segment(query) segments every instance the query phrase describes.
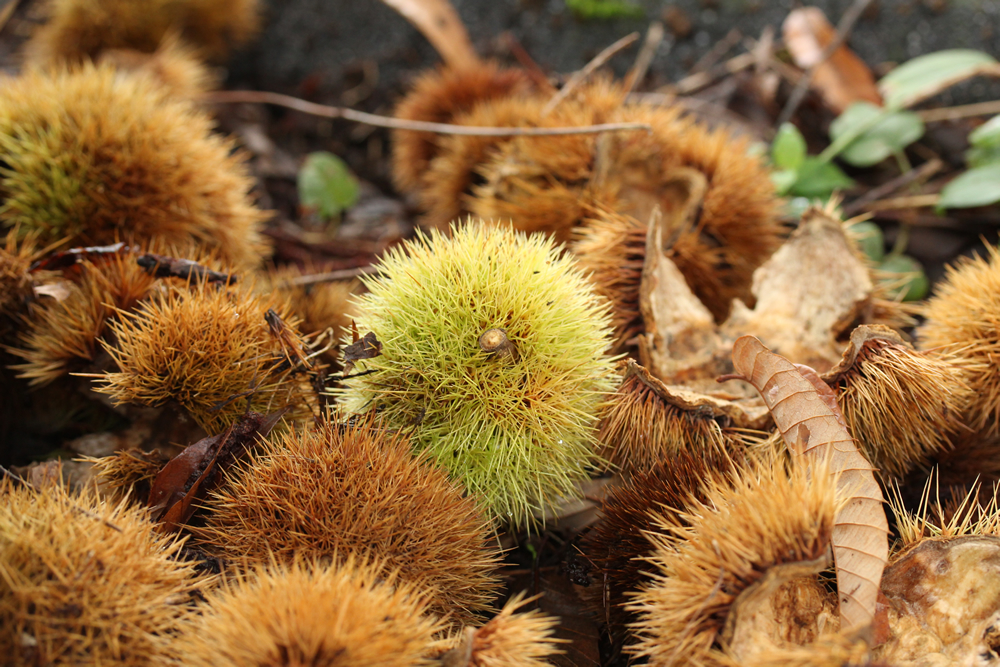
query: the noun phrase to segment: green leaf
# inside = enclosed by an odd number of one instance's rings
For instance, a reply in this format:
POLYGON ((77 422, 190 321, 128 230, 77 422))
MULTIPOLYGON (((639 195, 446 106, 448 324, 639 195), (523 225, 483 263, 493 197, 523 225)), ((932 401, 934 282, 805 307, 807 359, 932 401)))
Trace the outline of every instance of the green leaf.
POLYGON ((997 115, 979 127, 974 130, 968 135, 968 139, 971 145, 980 148, 984 148, 1000 146, 1000 115, 997 115))
POLYGON ((938 209, 951 208, 965 208, 989 205, 1000 201, 1000 162, 995 162, 972 169, 962 174, 950 182, 942 189, 938 203, 938 209))
POLYGON ((795 125, 786 122, 779 129, 775 136, 772 146, 772 159, 775 166, 781 169, 794 171, 800 167, 806 156, 807 148, 805 140, 795 125))
POLYGON ((770 177, 776 189, 776 193, 780 196, 787 194, 791 189, 798 178, 798 171, 787 169, 785 170, 771 171, 770 177))
POLYGON ((969 49, 950 49, 936 52, 914 58, 897 67, 879 81, 878 87, 887 107, 895 109, 905 108, 934 95, 956 83, 979 74, 1000 73, 1000 64, 991 56, 983 52, 969 49))
POLYGON ((813 197, 826 198, 836 190, 850 188, 855 183, 840 168, 831 163, 822 161, 816 157, 807 157, 798 172, 798 178, 790 190, 791 194, 804 197, 813 197))
POLYGON ((882 230, 876 223, 869 221, 864 221, 853 224, 849 229, 851 234, 858 243, 862 251, 868 258, 874 262, 880 262, 883 258, 885 254, 884 236, 882 230))
POLYGON ((635 18, 640 19, 645 17, 645 10, 641 6, 617 0, 566 0, 566 6, 579 18, 587 20, 605 20, 621 18, 635 18))
POLYGON ((995 146, 981 147, 974 147, 969 149, 965 154, 967 163, 970 168, 977 168, 1000 162, 1000 145, 995 146))
POLYGON ((846 146, 840 156, 844 160, 850 164, 861 167, 871 166, 900 151, 921 137, 924 131, 924 125, 919 116, 911 112, 887 112, 868 102, 856 102, 830 124, 830 137, 835 141, 839 138, 855 132, 861 127, 870 126, 846 146))
POLYGON ((902 301, 915 301, 925 297, 929 289, 929 282, 921 264, 912 257, 905 255, 890 255, 877 267, 880 271, 897 275, 884 278, 882 282, 886 284, 898 286, 897 296, 902 293, 902 301))
POLYGON ((308 155, 302 168, 299 172, 297 182, 301 206, 315 209, 322 218, 330 219, 349 208, 357 201, 359 194, 359 186, 357 180, 342 160, 330 152, 315 152, 308 155))

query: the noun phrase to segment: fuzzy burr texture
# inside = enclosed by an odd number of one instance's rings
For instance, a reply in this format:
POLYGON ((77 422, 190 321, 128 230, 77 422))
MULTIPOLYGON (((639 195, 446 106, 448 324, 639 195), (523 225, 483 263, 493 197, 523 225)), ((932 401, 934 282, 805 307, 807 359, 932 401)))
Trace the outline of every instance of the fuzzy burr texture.
POLYGON ((366 563, 350 557, 340 564, 329 566, 298 561, 291 564, 262 567, 209 594, 203 615, 190 620, 174 646, 179 665, 187 667, 242 667, 248 665, 295 667, 431 667, 436 664, 428 657, 439 650, 440 642, 433 637, 445 628, 427 612, 426 598, 413 586, 402 582, 379 563, 366 563))
POLYGON ((95 60, 101 52, 110 49, 130 49, 146 53, 153 53, 165 38, 176 33, 197 49, 201 56, 217 60, 224 60, 231 49, 243 45, 258 32, 260 21, 260 0, 48 0, 45 4, 46 23, 36 31, 26 46, 26 57, 30 64, 49 66, 95 60))
POLYGON ((103 51, 97 61, 102 64, 107 63, 118 69, 130 71, 146 76, 169 92, 174 97, 196 101, 201 96, 218 86, 217 76, 198 57, 195 49, 171 35, 163 40, 155 52, 146 53, 132 49, 115 49, 103 51))
POLYGON ((46 385, 70 372, 83 370, 88 363, 93 361, 101 350, 101 338, 118 312, 133 309, 149 292, 157 280, 137 264, 133 253, 121 253, 99 263, 84 262, 78 267, 82 273, 77 283, 64 283, 67 294, 62 298, 45 298, 33 304, 26 325, 20 335, 18 347, 11 349, 11 353, 23 359, 22 363, 12 366, 19 376, 35 386, 46 385))
POLYGON ((414 447, 427 451, 496 518, 522 525, 531 522, 531 512, 577 493, 575 485, 596 462, 594 428, 598 412, 614 388, 614 360, 607 355, 611 334, 606 301, 597 297, 571 257, 565 256, 550 240, 472 221, 446 237, 436 231, 382 257, 378 276, 364 279, 370 291, 359 299, 359 331, 373 331, 383 344, 382 355, 357 364, 373 373, 350 380, 341 398, 348 411, 376 411, 396 428, 415 428, 414 447), (512 354, 494 355, 481 350, 477 339, 489 329, 503 329, 513 347, 512 354))
POLYGON ((852 435, 883 478, 901 478, 916 465, 924 465, 935 454, 951 447, 950 436, 963 431, 961 417, 975 396, 967 381, 967 369, 960 365, 961 360, 945 350, 917 352, 886 327, 867 327, 856 328, 844 360, 828 376, 852 435))
POLYGON ((693 504, 704 502, 703 484, 709 480, 721 481, 734 469, 733 459, 716 451, 697 455, 685 451, 660 463, 647 472, 637 473, 611 492, 603 502, 600 519, 582 541, 581 551, 595 569, 590 576, 591 582, 585 593, 585 598, 607 623, 611 632, 616 635, 622 632, 626 623, 635 618, 624 609, 630 595, 649 580, 646 557, 652 554, 654 545, 649 536, 653 515, 667 511, 682 512, 693 504))
POLYGON ((246 285, 226 288, 213 284, 199 283, 188 286, 164 285, 164 290, 112 324, 111 342, 101 341, 119 368, 99 378, 97 390, 110 396, 115 403, 157 406, 173 401, 181 406, 209 433, 220 432, 248 409, 266 413, 292 406, 287 419, 302 418, 312 413, 317 401, 307 378, 290 368, 280 339, 273 335, 265 318, 268 309, 274 307, 294 336, 298 322, 288 314, 285 305, 278 300, 255 294, 246 285))
POLYGON ((536 609, 518 613, 519 609, 532 602, 535 598, 525 598, 523 591, 510 599, 499 613, 480 628, 467 628, 461 644, 453 650, 441 661, 445 664, 459 664, 465 667, 545 667, 553 663, 546 659, 563 652, 557 647, 563 640, 552 638, 559 619, 545 614, 536 609))
POLYGON ((87 665, 115 664, 128 667, 161 664, 169 652, 170 639, 181 621, 193 613, 192 594, 206 584, 206 578, 195 575, 194 566, 176 557, 182 543, 158 533, 143 510, 105 504, 90 495, 70 496, 59 486, 39 491, 13 487, 5 480, 0 482, 0 652, 6 664, 87 665))
POLYGON ((500 556, 488 545, 489 527, 473 500, 463 497, 459 489, 437 468, 411 454, 406 437, 388 432, 375 422, 353 426, 324 423, 318 427, 291 432, 273 442, 238 473, 208 502, 212 510, 205 528, 198 531, 199 537, 221 556, 267 563, 272 557, 287 562, 299 554, 317 558, 356 553, 385 562, 386 569, 398 570, 400 578, 427 592, 431 609, 440 615, 451 614, 454 621, 472 621, 491 604, 500 583, 493 573, 500 556))
POLYGON ((18 319, 26 313, 29 301, 33 295, 33 280, 29 272, 29 268, 38 255, 34 239, 19 239, 17 231, 13 229, 8 231, 0 248, 0 342, 6 342, 9 335, 20 328, 18 319))
POLYGON ((987 245, 988 257, 963 258, 947 269, 946 279, 936 284, 934 295, 927 303, 923 313, 927 321, 918 331, 919 344, 924 349, 950 347, 962 364, 968 366, 968 381, 976 396, 966 415, 969 425, 995 436, 1000 433, 1000 375, 996 371, 996 361, 1000 354, 1000 249, 987 245))
POLYGON ((32 70, 6 82, 0 96, 0 143, 6 162, 0 181, 0 224, 20 227, 21 234, 36 231, 41 242, 64 240, 70 246, 101 245, 123 240, 142 243, 154 238, 179 247, 193 242, 218 251, 223 259, 239 270, 257 266, 267 248, 259 229, 266 215, 251 204, 248 194, 253 184, 241 155, 232 153, 233 142, 212 133, 213 120, 189 102, 171 99, 163 87, 146 76, 118 72, 112 66, 84 66, 49 74, 32 70))
POLYGON ((836 478, 797 465, 789 472, 780 460, 768 460, 739 470, 725 481, 708 480, 704 488, 705 504, 679 513, 661 514, 655 522, 658 534, 650 536, 657 547, 649 561, 654 573, 652 584, 643 589, 629 608, 642 618, 635 626, 640 638, 634 653, 648 658, 651 665, 668 665, 680 658, 693 667, 731 664, 718 643, 731 608, 740 593, 762 578, 771 566, 819 559, 828 553, 836 514, 843 504, 836 494, 836 478))
MULTIPOLYGON (((525 95, 531 88, 528 76, 523 70, 502 68, 495 63, 481 62, 463 68, 443 67, 423 74, 395 110, 395 117, 400 119, 442 123, 451 123, 455 117, 470 111, 479 104, 502 98, 525 95)), ((396 130, 393 135, 393 149, 392 162, 394 183, 402 192, 420 191, 430 183, 426 176, 427 168, 439 149, 439 136, 420 132, 396 130)))

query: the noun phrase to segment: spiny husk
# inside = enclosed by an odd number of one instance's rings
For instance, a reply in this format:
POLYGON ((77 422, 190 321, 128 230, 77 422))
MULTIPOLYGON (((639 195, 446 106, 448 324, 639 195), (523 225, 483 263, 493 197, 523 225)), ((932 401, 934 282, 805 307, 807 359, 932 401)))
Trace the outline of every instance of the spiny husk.
POLYGON ((602 418, 598 437, 604 448, 603 456, 624 472, 647 471, 683 452, 688 452, 696 456, 711 456, 742 449, 742 437, 730 427, 745 424, 734 424, 733 411, 726 411, 720 401, 685 390, 681 387, 665 385, 634 361, 628 359, 620 386, 611 398, 602 418))
POLYGON ((919 344, 924 349, 952 346, 956 354, 969 368, 969 383, 975 394, 975 399, 969 407, 967 418, 970 425, 991 435, 1000 434, 1000 375, 996 371, 996 360, 1000 355, 1000 250, 993 246, 987 246, 988 257, 963 258, 947 268, 946 279, 935 286, 935 292, 924 308, 925 322, 918 330, 919 344))
POLYGON ((879 469, 883 478, 900 478, 916 465, 924 465, 936 453, 950 447, 950 435, 963 429, 960 418, 974 397, 967 380, 967 370, 955 362, 955 356, 944 351, 918 352, 885 326, 863 326, 855 329, 842 361, 823 377, 837 391, 839 404, 852 434, 859 442, 868 459, 879 469))
POLYGON ((78 281, 62 283, 67 293, 63 299, 48 297, 33 303, 17 348, 10 349, 12 353, 25 361, 11 367, 32 386, 45 385, 71 372, 84 369, 101 352, 101 341, 110 323, 123 311, 129 311, 150 294, 156 279, 136 263, 134 254, 126 252, 109 256, 98 262, 84 261, 78 265, 81 272, 78 281))
MULTIPOLYGON (((733 298, 751 299, 750 284, 753 273, 781 244, 786 232, 779 221, 781 200, 777 197, 767 171, 760 159, 749 155, 747 140, 735 137, 725 130, 708 130, 690 117, 679 116, 679 109, 629 103, 610 118, 610 122, 640 122, 652 125, 652 138, 641 132, 621 132, 610 135, 605 168, 595 176, 595 199, 621 213, 626 213, 643 222, 648 221, 656 205, 665 210, 672 206, 671 193, 662 188, 677 168, 692 168, 704 174, 708 183, 695 228, 680 234, 673 244, 671 257, 697 296, 719 322, 726 318, 733 298)), ((606 251, 617 256, 629 251, 629 245, 618 243, 606 251)))
POLYGON ((802 646, 768 647, 751 659, 742 661, 733 661, 732 667, 858 667, 881 664, 872 661, 868 645, 862 641, 854 640, 838 635, 823 635, 815 641, 802 646))
POLYGON ((475 621, 477 613, 488 609, 500 583, 493 573, 499 554, 488 545, 489 527, 473 499, 465 498, 443 472, 411 454, 407 437, 389 432, 377 421, 345 426, 326 422, 318 427, 292 431, 272 441, 209 500, 211 512, 198 535, 217 555, 266 564, 272 558, 285 562, 300 554, 318 558, 355 553, 384 561, 387 569, 399 570, 399 577, 426 592, 431 608, 441 616, 451 614, 452 621, 475 621))
POLYGON ((11 229, 7 233, 0 248, 0 342, 8 342, 8 336, 17 328, 22 317, 26 314, 29 302, 33 296, 34 281, 29 271, 32 262, 36 260, 40 254, 33 238, 19 239, 18 229, 11 229))
POLYGON ((655 465, 651 470, 633 475, 620 486, 615 487, 602 503, 600 518, 583 540, 581 547, 582 554, 594 568, 590 575, 590 584, 584 593, 589 605, 597 610, 613 635, 621 635, 626 624, 636 617, 624 608, 631 593, 639 589, 640 585, 649 581, 647 557, 653 553, 654 545, 648 534, 659 531, 650 523, 654 514, 683 512, 692 505, 705 502, 704 485, 707 480, 721 481, 734 470, 734 460, 715 449, 697 454, 685 450, 655 465))
POLYGON ((199 59, 196 49, 180 41, 174 34, 166 36, 154 53, 146 53, 132 49, 114 49, 102 51, 99 59, 99 63, 108 63, 117 69, 130 71, 150 78, 168 91, 171 96, 178 98, 197 101, 200 97, 218 87, 218 77, 199 59))
POLYGON ((143 510, 103 503, 89 493, 74 497, 58 486, 39 492, 23 487, 14 487, 5 479, 0 481, 0 653, 13 664, 78 665, 112 664, 130 666, 161 664, 169 652, 171 636, 178 630, 179 622, 192 614, 191 596, 208 583, 204 577, 197 576, 193 565, 176 557, 183 543, 158 532, 143 510))
MULTIPOLYGON (((451 224, 470 214, 470 191, 476 178, 475 170, 511 138, 477 136, 444 135, 436 139, 437 150, 421 177, 421 184, 415 188, 418 205, 424 213, 419 220, 423 227, 446 230, 451 224)), ((509 127, 535 127, 541 122, 544 100, 536 96, 513 96, 486 101, 450 119, 452 124, 470 126, 509 127)))
POLYGON ((135 449, 117 451, 112 455, 95 458, 83 457, 83 459, 92 463, 99 484, 110 492, 111 497, 118 501, 122 501, 128 498, 142 504, 146 504, 150 490, 158 474, 169 460, 155 452, 145 452, 135 449))
MULTIPOLYGON (((524 96, 531 91, 530 79, 524 70, 503 68, 496 63, 486 61, 471 64, 465 68, 443 67, 423 73, 397 107, 394 114, 396 118, 428 122, 451 123, 456 117, 468 112, 480 104, 503 98, 524 96)), ((427 187, 430 182, 426 177, 427 168, 439 150, 439 135, 402 130, 395 130, 393 136, 392 166, 394 183, 399 190, 405 192, 417 192, 427 187)))
POLYGON ((439 620, 427 613, 426 595, 413 585, 405 582, 380 562, 369 562, 350 556, 331 565, 309 560, 261 567, 209 593, 203 615, 189 619, 173 648, 178 657, 176 664, 188 667, 240 667, 248 665, 339 667, 414 667, 435 665, 428 657, 439 650, 440 642, 434 635, 444 629, 439 620))
POLYGON ((623 349, 635 343, 629 342, 645 331, 639 303, 646 244, 647 229, 646 224, 632 217, 599 207, 594 213, 584 219, 582 225, 575 230, 575 240, 570 246, 583 270, 589 273, 596 292, 612 303, 612 321, 615 331, 616 349, 623 349))
POLYGON ((252 287, 243 284, 227 288, 203 282, 187 285, 165 284, 163 290, 111 324, 111 342, 100 341, 119 368, 98 379, 97 391, 108 395, 115 403, 157 406, 173 401, 183 407, 200 426, 210 433, 220 432, 248 409, 269 414, 290 405, 291 411, 286 419, 302 419, 312 414, 318 401, 306 376, 289 367, 281 341, 273 335, 264 317, 270 307, 276 310, 293 337, 297 335, 297 321, 278 298, 253 294, 252 287))
POLYGON ((826 558, 836 515, 844 502, 837 497, 835 477, 797 465, 790 470, 774 459, 740 469, 724 482, 709 479, 704 490, 705 504, 677 513, 660 514, 655 520, 656 533, 649 536, 657 547, 649 562, 654 571, 652 584, 643 589, 628 608, 642 617, 634 626, 640 639, 633 653, 647 657, 652 665, 666 665, 682 659, 689 665, 726 665, 719 642, 727 618, 740 593, 762 578, 770 567, 826 558))
POLYGON ((349 411, 377 411, 393 428, 415 428, 414 448, 426 450, 486 508, 492 517, 520 524, 530 523, 532 511, 578 493, 576 484, 597 460, 594 432, 598 412, 614 387, 614 360, 605 354, 611 343, 606 302, 596 296, 570 256, 564 256, 551 240, 473 221, 453 231, 451 239, 435 231, 382 256, 377 275, 363 279, 370 291, 358 300, 358 329, 374 332, 383 345, 381 355, 358 363, 358 369, 376 372, 350 380, 340 399, 349 411), (516 352, 516 360, 488 354, 477 345, 480 334, 501 327, 516 352))
MULTIPOLYGON (((487 220, 510 221, 515 228, 527 232, 546 232, 563 241, 570 239, 574 226, 584 219, 587 204, 593 200, 591 182, 594 177, 595 160, 599 150, 598 135, 580 134, 560 136, 514 137, 497 145, 475 169, 482 182, 472 187, 467 207, 473 214, 487 220)), ((606 122, 625 99, 625 89, 618 83, 603 78, 582 87, 548 113, 543 112, 529 123, 540 127, 579 127, 606 122)))
POLYGON ((153 53, 165 37, 178 30, 183 38, 197 48, 201 56, 223 61, 231 50, 244 44, 257 33, 260 25, 261 0, 47 0, 44 7, 47 22, 36 31, 26 47, 27 62, 34 65, 54 66, 66 63, 74 64, 95 59, 106 49, 131 49, 147 53, 153 53))
POLYGON ((154 237, 176 246, 194 243, 218 250, 223 259, 240 270, 257 266, 268 247, 259 231, 266 214, 254 207, 248 196, 253 184, 241 155, 232 153, 233 142, 212 133, 212 120, 190 102, 170 98, 169 92, 146 76, 119 72, 112 65, 87 66, 47 73, 31 70, 6 82, 0 100, 0 147, 6 156, 0 178, 0 223, 19 227, 22 234, 37 231, 41 243, 64 239, 71 246, 103 245, 122 240, 144 244, 154 237))
POLYGON ((442 658, 444 664, 457 664, 463 667, 545 667, 552 664, 548 659, 562 652, 557 645, 565 640, 552 638, 559 619, 543 613, 537 609, 519 613, 517 611, 538 598, 526 598, 522 591, 510 599, 499 613, 480 628, 466 628, 460 644, 442 658))
POLYGON ((1000 536, 1000 504, 998 500, 998 487, 995 482, 989 491, 978 482, 973 483, 965 494, 954 496, 947 502, 943 503, 937 490, 940 485, 940 477, 933 472, 926 481, 919 501, 912 510, 906 506, 897 487, 888 500, 895 518, 898 540, 893 546, 893 560, 901 553, 926 539, 946 539, 954 537, 977 535, 987 535, 1000 536))

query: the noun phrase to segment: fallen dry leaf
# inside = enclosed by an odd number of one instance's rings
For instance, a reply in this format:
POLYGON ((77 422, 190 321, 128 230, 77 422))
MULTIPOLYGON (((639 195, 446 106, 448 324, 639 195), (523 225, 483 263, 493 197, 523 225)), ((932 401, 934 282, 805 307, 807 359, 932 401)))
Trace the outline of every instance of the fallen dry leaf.
POLYGON ((872 466, 860 453, 844 422, 831 389, 810 369, 798 368, 786 359, 771 352, 752 336, 743 336, 735 342, 732 362, 737 373, 756 387, 772 412, 772 416, 790 451, 796 456, 807 456, 814 461, 829 460, 831 474, 838 474, 838 488, 847 493, 850 499, 845 507, 836 517, 832 540, 837 577, 842 630, 870 635, 875 619, 880 580, 888 558, 888 527, 883 505, 884 497, 875 479, 872 466))
POLYGON ((835 339, 865 312, 871 301, 873 285, 867 266, 857 254, 840 221, 829 211, 814 206, 805 213, 799 226, 784 245, 754 273, 752 291, 758 300, 752 312, 741 302, 735 301, 731 315, 722 328, 724 334, 733 339, 745 334, 757 336, 770 348, 795 363, 804 363, 825 372, 841 360, 843 346, 835 339))
POLYGON ((811 84, 822 96, 827 105, 837 113, 841 113, 854 102, 865 101, 881 106, 882 100, 875 83, 874 77, 867 65, 844 44, 840 45, 826 61, 821 62, 822 53, 834 39, 836 31, 818 7, 803 7, 790 12, 783 24, 782 31, 785 43, 796 64, 801 68, 806 69, 815 66, 811 84))
POLYGON ((479 64, 479 57, 473 48, 465 27, 456 11, 448 0, 383 0, 383 2, 397 11, 422 33, 448 65, 454 68, 465 68, 479 64))
POLYGON ((249 412, 222 433, 204 438, 191 445, 167 463, 155 478, 150 491, 148 505, 152 510, 152 519, 160 522, 162 531, 176 531, 187 522, 195 510, 194 501, 201 498, 217 486, 221 479, 220 471, 227 469, 245 455, 250 448, 267 435, 287 410, 283 410, 269 415, 249 412))
POLYGON ((645 334, 639 336, 640 363, 666 384, 678 384, 716 376, 726 371, 718 364, 727 365, 727 359, 717 354, 721 347, 712 313, 706 308, 689 287, 684 277, 670 257, 670 252, 676 239, 694 226, 707 185, 704 174, 692 169, 678 169, 671 179, 672 190, 681 193, 669 209, 654 208, 647 231, 646 252, 639 297, 641 314, 645 323, 645 334))

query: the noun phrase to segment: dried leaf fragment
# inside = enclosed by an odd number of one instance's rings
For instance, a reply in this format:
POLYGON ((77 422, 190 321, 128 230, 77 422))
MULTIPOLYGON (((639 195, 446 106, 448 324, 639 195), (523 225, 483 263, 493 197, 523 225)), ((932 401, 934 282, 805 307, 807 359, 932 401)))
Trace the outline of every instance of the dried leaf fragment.
POLYGON ((838 47, 826 61, 821 61, 822 53, 834 39, 836 31, 819 7, 804 7, 791 11, 782 26, 784 40, 796 64, 803 69, 815 67, 812 84, 820 93, 826 103, 837 113, 841 113, 854 102, 865 101, 881 106, 882 100, 875 83, 874 76, 866 64, 845 44, 838 47))
POLYGON ((807 455, 814 461, 829 458, 831 474, 838 475, 838 487, 849 494, 850 501, 837 515, 832 539, 837 575, 842 629, 869 633, 874 620, 880 581, 888 556, 888 527, 883 505, 884 497, 874 477, 872 465, 861 455, 840 414, 832 391, 816 375, 812 381, 786 359, 771 352, 752 336, 743 336, 734 343, 733 360, 736 372, 756 387, 770 408, 775 422, 792 453, 798 456, 807 455))
POLYGON ((380 355, 382 350, 382 343, 378 341, 375 333, 370 331, 360 338, 358 337, 356 325, 352 322, 353 338, 353 342, 343 349, 343 358, 344 366, 343 375, 346 377, 350 372, 357 361, 376 357, 380 355))
POLYGON ((479 58, 472 45, 465 27, 455 9, 448 0, 382 0, 385 4, 396 10, 424 35, 446 63, 453 67, 460 68, 478 64, 479 58))
POLYGON ((740 302, 735 302, 730 318, 723 327, 723 332, 734 338, 746 333, 758 336, 771 348, 794 363, 805 363, 821 371, 827 370, 840 360, 842 345, 835 340, 863 311, 870 302, 873 288, 868 268, 856 252, 841 223, 832 210, 813 207, 805 213, 798 228, 778 251, 754 273, 752 291, 758 300, 752 311, 740 302))

